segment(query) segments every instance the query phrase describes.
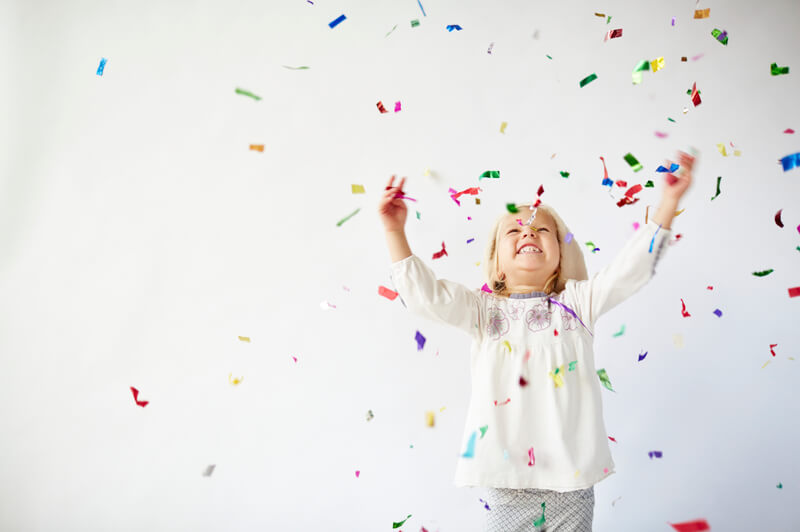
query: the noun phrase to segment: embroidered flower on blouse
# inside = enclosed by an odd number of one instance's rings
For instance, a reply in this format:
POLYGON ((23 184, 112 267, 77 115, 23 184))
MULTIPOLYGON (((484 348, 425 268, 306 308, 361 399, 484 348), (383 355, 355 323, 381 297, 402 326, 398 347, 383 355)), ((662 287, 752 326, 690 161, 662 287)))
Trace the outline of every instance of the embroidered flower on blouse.
POLYGON ((547 306, 543 304, 538 304, 533 307, 526 313, 525 320, 530 331, 535 332, 543 330, 549 327, 551 322, 551 317, 552 311, 548 311, 547 306))
POLYGON ((566 331, 570 330, 574 330, 578 328, 578 320, 572 315, 567 312, 561 307, 562 330, 566 331))
POLYGON ((510 318, 516 320, 520 318, 524 312, 525 304, 521 302, 513 302, 507 305, 509 316, 510 318))
POLYGON ((509 329, 509 323, 504 312, 497 307, 493 307, 488 311, 487 328, 487 334, 493 339, 498 339, 503 335, 507 333, 509 329))

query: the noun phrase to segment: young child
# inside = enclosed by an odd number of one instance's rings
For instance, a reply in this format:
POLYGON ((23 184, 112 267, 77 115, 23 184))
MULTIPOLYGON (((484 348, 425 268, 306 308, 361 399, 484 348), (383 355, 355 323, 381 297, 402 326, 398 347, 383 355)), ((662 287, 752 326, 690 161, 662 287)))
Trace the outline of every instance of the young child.
POLYGON ((681 197, 690 186, 693 157, 679 152, 680 173, 668 174, 660 206, 647 224, 639 228, 610 264, 589 279, 580 245, 552 207, 517 205, 518 212, 501 215, 491 231, 484 264, 490 293, 436 277, 433 271, 411 252, 403 230, 408 210, 400 197, 405 178, 395 187, 391 178, 379 206, 392 262, 391 274, 395 287, 409 311, 459 328, 470 335, 472 392, 454 484, 487 488, 487 531, 591 531, 594 507, 594 485, 615 471, 602 415, 601 378, 596 369, 591 341, 597 318, 636 292, 649 280, 669 238, 671 222, 681 197))

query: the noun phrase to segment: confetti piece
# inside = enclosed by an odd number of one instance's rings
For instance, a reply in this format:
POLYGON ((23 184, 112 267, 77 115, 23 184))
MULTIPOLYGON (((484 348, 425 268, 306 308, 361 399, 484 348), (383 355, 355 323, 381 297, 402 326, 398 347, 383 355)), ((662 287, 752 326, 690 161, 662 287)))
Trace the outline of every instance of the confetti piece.
POLYGON ((721 176, 718 176, 717 180, 716 193, 711 199, 712 201, 717 198, 720 194, 721 192, 720 188, 721 180, 721 176))
POLYGON ((783 172, 800 166, 800 152, 784 157, 780 160, 783 167, 783 172))
POLYGON ((567 233, 564 238, 564 242, 566 243, 570 243, 573 239, 574 235, 571 233, 567 233))
POLYGON ((365 193, 365 189, 363 185, 359 184, 351 184, 351 190, 352 194, 363 194, 365 193))
POLYGON ((662 452, 660 451, 650 451, 652 452, 648 452, 650 459, 657 458, 661 458, 662 456, 662 452))
POLYGON ((292 356, 293 359, 296 364, 298 360, 295 356, 292 356))
POLYGON ((395 25, 390 32, 388 32, 385 36, 385 38, 389 36, 397 27, 397 25, 395 25))
POLYGON ((673 173, 677 170, 678 170, 679 166, 678 164, 672 163, 669 169, 663 166, 659 165, 659 166, 656 170, 656 172, 666 172, 673 173))
POLYGON ((711 33, 714 38, 724 45, 727 45, 728 43, 727 31, 721 30, 715 28, 711 33))
POLYGON ((385 287, 381 285, 381 286, 378 287, 378 294, 388 299, 393 301, 398 295, 398 293, 385 287))
POLYGON ((632 75, 632 80, 633 84, 641 84, 642 80, 642 72, 650 70, 650 62, 646 59, 640 61, 634 68, 632 75))
POLYGON ((773 357, 777 356, 776 355, 773 348, 778 346, 778 344, 769 344, 770 346, 770 351, 773 357))
POLYGON ((461 32, 462 28, 460 25, 447 25, 446 27, 448 31, 448 32, 452 32, 454 29, 461 32))
POLYGON ((488 284, 484 283, 484 284, 481 288, 481 290, 487 293, 492 293, 492 291, 488 286, 488 284))
POLYGON ((486 510, 490 510, 490 508, 488 504, 489 503, 483 500, 484 499, 479 499, 480 502, 484 503, 485 507, 486 510))
POLYGON ((328 24, 331 29, 335 27, 339 24, 346 19, 346 16, 343 14, 332 21, 328 24))
POLYGON ((628 189, 624 194, 624 196, 615 204, 619 207, 630 204, 633 204, 639 201, 640 198, 634 198, 634 195, 641 191, 643 188, 641 184, 636 184, 628 189))
POLYGON ((546 54, 546 56, 547 58, 552 60, 552 57, 551 56, 546 54))
POLYGON ((634 230, 638 230, 640 228, 640 224, 637 222, 633 222, 633 228, 634 230))
POLYGON ((320 304, 321 309, 324 310, 329 310, 334 309, 337 307, 327 301, 322 301, 320 304))
POLYGON ((529 461, 528 466, 533 466, 535 465, 535 461, 534 450, 532 446, 528 451, 529 461))
POLYGON ((263 153, 264 149, 264 145, 263 144, 261 145, 250 144, 248 148, 252 151, 258 151, 263 153))
POLYGON ((625 187, 627 186, 627 182, 623 180, 617 180, 614 184, 619 187, 625 187))
POLYGON ((577 360, 569 362, 568 367, 568 371, 574 371, 577 363, 577 360))
POLYGON ((229 373, 229 383, 230 383, 237 386, 243 381, 243 377, 237 378, 232 378, 232 374, 230 373, 229 373))
POLYGON ((641 352, 638 356, 638 361, 640 362, 647 356, 648 352, 644 352, 643 355, 641 352))
POLYGON ((713 286, 710 285, 708 286, 707 287, 708 290, 713 290, 713 286))
POLYGON ((499 178, 501 173, 497 170, 493 171, 486 171, 482 173, 479 177, 479 180, 483 178, 499 178))
POLYGON ((426 421, 426 426, 430 427, 434 427, 434 412, 429 411, 425 413, 426 421))
POLYGON ((618 332, 613 334, 613 337, 619 337, 623 335, 625 331, 625 325, 623 324, 618 332))
POLYGON ((605 369, 598 369, 597 372, 602 384, 608 389, 613 392, 616 390, 613 390, 613 389, 606 371, 605 369))
POLYGON ((305 66, 293 67, 285 65, 281 65, 285 68, 293 70, 306 70, 311 68, 309 66, 305 66))
POLYGON ((433 254, 433 259, 437 259, 443 257, 441 256, 447 255, 449 256, 445 248, 445 244, 446 243, 442 242, 442 250, 437 252, 433 254))
POLYGON ((694 19, 701 19, 708 18, 710 13, 710 8, 700 10, 700 9, 694 11, 694 19))
POLYGON ((545 502, 542 502, 541 506, 542 510, 542 514, 540 518, 536 519, 535 519, 533 523, 535 527, 542 527, 545 522, 545 502))
POLYGON ((413 21, 412 19, 410 23, 412 28, 417 27, 421 24, 420 23, 418 19, 414 19, 413 21))
POLYGON ((488 429, 488 425, 481 427, 479 427, 479 429, 481 433, 480 439, 482 439, 485 435, 485 434, 488 429))
POLYGON ((605 14, 601 13, 599 13, 595 12, 594 15, 601 18, 605 18, 606 16, 605 14))
POLYGON ((634 172, 640 171, 643 167, 633 155, 629 152, 624 156, 624 160, 627 162, 634 172))
POLYGON ((388 113, 382 101, 378 101, 376 105, 380 113, 388 113))
POLYGON ((618 38, 622 36, 623 32, 624 31, 620 28, 621 29, 616 29, 608 31, 606 34, 604 41, 605 42, 610 39, 618 38))
POLYGON ((138 389, 135 388, 131 386, 130 388, 131 390, 136 404, 141 407, 145 407, 150 402, 148 401, 139 401, 138 398, 139 393, 138 389))
POLYGON ((722 311, 719 309, 715 309, 713 313, 719 317, 723 316, 722 315, 722 311))
POLYGON ((261 97, 256 95, 253 93, 246 90, 240 88, 236 88, 235 91, 238 94, 250 97, 257 101, 261 100, 261 97))
POLYGON ((405 519, 399 522, 393 522, 393 529, 395 529, 400 527, 413 515, 409 514, 405 519))
POLYGON ((467 448, 461 457, 466 458, 474 458, 475 446, 477 435, 477 430, 471 434, 471 435, 469 440, 467 444, 467 448))
POLYGON ((644 188, 654 188, 654 184, 652 180, 649 180, 645 183, 644 188))
POLYGON ((761 369, 764 369, 771 361, 772 360, 767 360, 767 362, 766 362, 762 365, 761 369))
POLYGON ((686 311, 686 306, 684 301, 681 298, 682 308, 681 312, 683 317, 689 317, 691 316, 687 310, 686 311))
POLYGON ((783 133, 788 134, 794 134, 795 132, 796 131, 790 128, 787 128, 787 129, 783 131, 783 133))
POLYGON ((691 95, 691 99, 695 107, 699 105, 701 103, 701 99, 699 93, 696 88, 696 81, 693 85, 691 95))
POLYGON ((794 287, 788 289, 788 293, 790 298, 796 297, 800 296, 800 287, 794 287))
POLYGON ((612 501, 612 507, 614 507, 616 502, 620 500, 623 497, 619 496, 621 497, 618 497, 612 501))
POLYGON ((250 339, 249 337, 239 336, 238 335, 238 339, 241 341, 250 343, 250 339))
POLYGON ((211 465, 207 466, 204 472, 203 471, 203 476, 208 477, 210 477, 213 473, 215 469, 215 463, 211 465))
POLYGON ((507 209, 510 213, 515 213, 519 212, 514 203, 509 203, 505 205, 507 209))
POLYGON ((504 346, 508 348, 509 354, 512 350, 510 343, 509 344, 508 340, 505 340, 504 342, 504 346))
POLYGON ((494 405, 497 406, 503 406, 511 402, 511 398, 507 398, 504 402, 498 403, 498 401, 496 400, 494 400, 494 405))
POLYGON ((471 238, 467 240, 466 243, 468 244, 474 241, 475 239, 476 238, 471 238))
POLYGON ((769 270, 765 270, 757 272, 753 272, 753 275, 759 277, 764 277, 770 274, 775 270, 773 269, 767 269, 769 270))
POLYGON ((594 80, 598 78, 597 77, 596 73, 593 73, 588 76, 582 79, 579 83, 580 88, 582 88, 594 80))
POLYGON ((359 208, 355 210, 355 211, 336 223, 337 227, 341 226, 341 225, 347 221, 360 211, 360 208, 359 208))
POLYGON ((522 387, 526 386, 528 383, 526 379, 522 376, 520 376, 519 381, 519 385, 522 387))
POLYGON ((554 336, 558 336, 558 332, 557 329, 554 329, 554 336))
POLYGON ((366 415, 366 419, 367 421, 371 421, 374 417, 372 410, 368 410, 367 414, 366 415))
MULTIPOLYGON (((102 76, 104 71, 104 67, 105 67, 107 60, 106 58, 101 58, 96 73, 98 76, 102 76)), ((787 66, 787 70, 788 72, 788 68, 787 66)))
POLYGON ((722 156, 727 156, 725 145, 721 143, 716 143, 718 150, 722 156))
POLYGON ((705 519, 696 520, 677 524, 667 523, 671 526, 678 532, 702 532, 710 529, 710 527, 705 519))
POLYGON ((420 8, 423 13, 423 16, 427 16, 426 15, 425 11, 422 5, 420 0, 418 0, 418 4, 420 8))
POLYGON ((563 371, 563 365, 555 368, 549 372, 549 376, 553 379, 554 383, 555 388, 563 387, 564 383, 562 375, 563 371))
MULTIPOLYGON (((492 42, 489 47, 487 53, 490 54, 492 53, 493 45, 494 47, 494 42, 492 42)), ((502 133, 502 130, 501 131, 502 133)))
MULTIPOLYGON (((500 132, 504 134, 505 130, 507 126, 507 122, 502 122, 500 128, 500 132)), ((499 172, 497 173, 499 174, 499 172)), ((499 175, 497 176, 499 177, 499 175)))
POLYGON ((663 56, 654 60, 650 62, 652 72, 656 72, 664 68, 665 61, 663 56))
POLYGON ((415 339, 417 343, 417 351, 421 351, 425 345, 426 339, 419 331, 416 331, 415 338, 415 339))
POLYGON ((660 138, 665 138, 669 135, 667 133, 659 132, 660 131, 655 131, 655 135, 660 138))
POLYGON ((782 489, 783 485, 782 487, 782 483, 780 483, 776 486, 778 489, 782 489))
POLYGON ((360 476, 360 470, 356 470, 355 473, 356 478, 359 478, 360 476))
POLYGON ((564 178, 568 178, 570 174, 569 172, 564 171, 560 171, 560 175, 564 178))
POLYGON ((401 103, 402 102, 398 101, 394 103, 396 104, 395 105, 394 112, 399 112, 401 109, 401 103))
POLYGON ((675 27, 675 17, 672 17, 671 20, 671 26, 675 27))
POLYGON ((603 164, 604 172, 604 177, 602 183, 603 186, 609 186, 609 187, 613 186, 613 181, 609 178, 607 169, 604 157, 600 156, 602 157, 599 157, 603 164))

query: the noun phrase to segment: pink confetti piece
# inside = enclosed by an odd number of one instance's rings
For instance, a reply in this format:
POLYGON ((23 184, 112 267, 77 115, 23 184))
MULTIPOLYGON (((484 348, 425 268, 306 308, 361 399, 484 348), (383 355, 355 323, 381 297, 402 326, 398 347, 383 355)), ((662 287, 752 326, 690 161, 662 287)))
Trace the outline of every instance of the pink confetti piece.
POLYGON ((641 225, 637 222, 634 222, 633 225, 634 230, 638 230, 640 226, 641 225))
POLYGON ((292 360, 293 359, 296 364, 298 359, 294 356, 292 356, 292 360))
POLYGON ((398 295, 398 293, 385 287, 381 285, 378 289, 378 294, 388 299, 393 301, 398 295))
POLYGON ((608 436, 608 439, 616 443, 618 443, 616 439, 614 437, 608 436))
POLYGON ((529 461, 528 466, 533 466, 535 465, 535 461, 534 450, 532 446, 528 451, 529 461))
POLYGON ((795 132, 796 131, 790 128, 787 128, 787 129, 783 131, 783 133, 788 134, 794 134, 795 132))
POLYGON ((394 103, 396 104, 395 105, 394 112, 399 112, 401 109, 401 103, 402 102, 398 101, 394 103))
POLYGON ((484 283, 484 284, 481 288, 482 291, 492 294, 492 290, 488 287, 488 284, 484 283))
POLYGON ((356 470, 355 473, 356 478, 359 478, 360 476, 360 470, 356 470))
POLYGON ((571 232, 569 232, 564 236, 566 237, 564 239, 565 243, 569 243, 573 240, 574 236, 571 232))
POLYGON ((508 398, 508 399, 501 403, 497 403, 499 402, 496 400, 494 400, 494 405, 497 406, 502 406, 507 404, 510 403, 511 399, 512 398, 508 398))
POLYGON ((704 53, 701 53, 697 55, 693 57, 692 56, 692 61, 696 61, 703 57, 704 55, 704 53))
POLYGON ((669 136, 667 135, 669 134, 658 131, 655 131, 655 135, 660 138, 665 138, 669 136))

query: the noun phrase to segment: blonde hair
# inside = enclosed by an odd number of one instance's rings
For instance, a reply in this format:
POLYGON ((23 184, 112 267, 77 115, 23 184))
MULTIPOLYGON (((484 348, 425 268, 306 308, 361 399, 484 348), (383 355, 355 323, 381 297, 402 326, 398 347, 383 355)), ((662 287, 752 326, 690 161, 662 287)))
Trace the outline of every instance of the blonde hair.
MULTIPOLYGON (((544 290, 548 295, 563 290, 568 279, 584 280, 588 278, 582 251, 575 241, 565 242, 564 239, 568 232, 567 227, 552 207, 540 203, 538 210, 547 213, 552 219, 556 227, 556 236, 560 249, 559 265, 545 283, 544 290), (569 257, 569 264, 563 265, 565 254, 569 257)), ((500 236, 499 232, 502 222, 509 216, 507 212, 497 218, 491 230, 486 250, 484 262, 484 269, 488 287, 492 290, 493 294, 508 297, 510 292, 504 276, 500 279, 499 270, 499 258, 497 252, 497 244, 500 236)), ((530 207, 529 203, 516 204, 517 209, 530 207)))

